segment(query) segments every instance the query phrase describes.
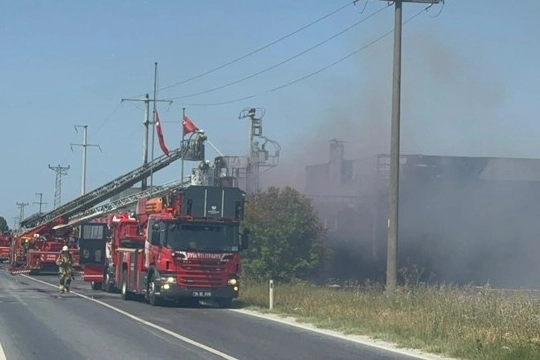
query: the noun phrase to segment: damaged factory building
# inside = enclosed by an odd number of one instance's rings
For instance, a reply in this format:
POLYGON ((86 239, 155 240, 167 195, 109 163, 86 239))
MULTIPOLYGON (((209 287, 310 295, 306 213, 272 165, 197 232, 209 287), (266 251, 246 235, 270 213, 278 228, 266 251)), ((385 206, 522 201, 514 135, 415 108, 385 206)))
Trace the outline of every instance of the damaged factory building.
MULTIPOLYGON (((540 186, 540 159, 441 156, 402 154, 400 160, 399 232, 398 269, 419 270, 417 280, 483 285, 488 284, 503 287, 536 287, 540 286, 540 186)), ((310 198, 328 232, 328 239, 333 255, 324 275, 331 278, 363 280, 367 279, 383 281, 385 277, 388 201, 389 155, 383 154, 346 161, 344 141, 331 140, 329 162, 307 166, 305 194, 310 198)))

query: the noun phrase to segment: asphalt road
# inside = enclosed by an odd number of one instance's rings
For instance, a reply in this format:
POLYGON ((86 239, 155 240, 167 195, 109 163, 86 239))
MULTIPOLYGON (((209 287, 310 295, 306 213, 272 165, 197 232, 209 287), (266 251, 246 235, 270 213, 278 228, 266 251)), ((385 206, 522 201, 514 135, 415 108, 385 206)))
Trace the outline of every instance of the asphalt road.
POLYGON ((75 282, 72 293, 59 295, 55 287, 57 278, 53 276, 37 276, 33 278, 20 275, 13 276, 0 269, 0 360, 63 359, 91 359, 99 358, 122 359, 286 359, 375 359, 380 360, 393 359, 406 360, 419 358, 365 345, 229 310, 202 306, 198 307, 152 307, 146 303, 134 301, 123 301, 118 294, 109 294, 99 291, 92 291, 87 283, 75 282))

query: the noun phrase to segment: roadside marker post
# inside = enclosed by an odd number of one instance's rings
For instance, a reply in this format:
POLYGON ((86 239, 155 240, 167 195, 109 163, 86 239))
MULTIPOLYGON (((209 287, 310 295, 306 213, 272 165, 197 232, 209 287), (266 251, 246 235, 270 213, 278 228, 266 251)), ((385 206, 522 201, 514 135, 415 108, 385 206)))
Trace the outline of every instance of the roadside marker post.
POLYGON ((273 309, 274 297, 274 282, 273 280, 269 280, 269 309, 271 310, 273 309))

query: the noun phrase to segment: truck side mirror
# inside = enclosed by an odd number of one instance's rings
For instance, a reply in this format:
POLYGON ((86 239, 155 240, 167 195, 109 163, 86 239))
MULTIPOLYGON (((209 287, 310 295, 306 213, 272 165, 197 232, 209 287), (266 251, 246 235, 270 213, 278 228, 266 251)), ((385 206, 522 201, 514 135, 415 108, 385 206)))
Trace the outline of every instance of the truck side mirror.
POLYGON ((248 249, 251 236, 250 235, 250 230, 248 229, 244 229, 244 230, 241 237, 242 243, 242 249, 244 250, 248 249))
POLYGON ((160 245, 160 234, 159 230, 152 230, 150 240, 151 245, 155 245, 156 246, 160 245))

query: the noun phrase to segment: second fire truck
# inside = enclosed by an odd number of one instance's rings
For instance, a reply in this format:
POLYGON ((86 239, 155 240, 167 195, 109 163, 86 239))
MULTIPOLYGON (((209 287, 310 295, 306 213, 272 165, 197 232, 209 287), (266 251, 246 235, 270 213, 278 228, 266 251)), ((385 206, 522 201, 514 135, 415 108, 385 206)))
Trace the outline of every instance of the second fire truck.
POLYGON ((81 235, 80 239, 81 261, 84 265, 84 280, 93 283, 93 289, 102 289, 111 292, 118 288, 124 300, 128 300, 138 295, 143 297, 152 305, 158 305, 167 300, 212 300, 222 307, 230 307, 233 299, 239 296, 240 285, 239 276, 241 269, 240 252, 248 247, 249 231, 240 232, 240 222, 243 217, 245 193, 237 187, 205 186, 192 186, 171 191, 166 196, 139 200, 135 214, 122 213, 111 216, 106 223, 89 223, 81 225, 81 235))

